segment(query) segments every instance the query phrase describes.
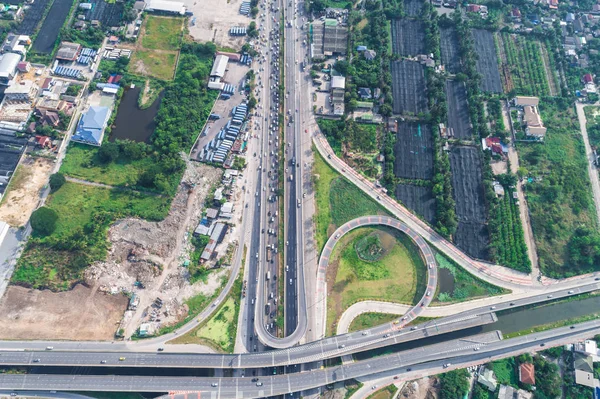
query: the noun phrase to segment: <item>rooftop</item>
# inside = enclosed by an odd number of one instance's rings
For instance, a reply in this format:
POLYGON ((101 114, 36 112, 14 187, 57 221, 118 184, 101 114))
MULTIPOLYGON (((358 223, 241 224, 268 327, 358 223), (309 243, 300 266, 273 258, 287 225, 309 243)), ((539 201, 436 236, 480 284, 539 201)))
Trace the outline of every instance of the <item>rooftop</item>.
POLYGON ((81 118, 75 133, 72 138, 75 141, 93 145, 101 145, 104 131, 105 125, 110 115, 110 110, 108 107, 96 106, 92 106, 81 118))
POLYGON ((535 372, 534 365, 530 363, 524 363, 519 366, 519 378, 520 382, 525 383, 523 384, 535 385, 535 372))

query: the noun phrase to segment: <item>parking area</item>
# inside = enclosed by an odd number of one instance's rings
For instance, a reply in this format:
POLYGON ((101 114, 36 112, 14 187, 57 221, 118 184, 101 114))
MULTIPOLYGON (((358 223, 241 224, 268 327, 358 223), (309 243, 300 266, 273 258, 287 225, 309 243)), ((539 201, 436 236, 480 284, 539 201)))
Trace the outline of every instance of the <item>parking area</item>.
POLYGON ((183 0, 186 7, 194 15, 189 20, 188 29, 191 36, 195 39, 202 42, 212 41, 219 47, 240 50, 246 40, 246 36, 239 37, 229 36, 229 28, 236 26, 248 26, 251 20, 248 16, 240 14, 239 9, 243 0, 233 0, 226 2, 217 2, 209 0, 183 0))

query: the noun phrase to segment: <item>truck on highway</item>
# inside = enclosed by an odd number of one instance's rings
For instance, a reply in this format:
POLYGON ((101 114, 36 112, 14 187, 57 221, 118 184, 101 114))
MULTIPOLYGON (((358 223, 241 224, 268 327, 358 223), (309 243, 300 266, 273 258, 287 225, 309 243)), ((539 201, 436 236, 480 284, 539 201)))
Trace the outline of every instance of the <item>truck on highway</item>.
POLYGON ((289 181, 292 182, 293 180, 293 175, 290 175, 289 177, 289 181))
MULTIPOLYGON (((266 274, 266 280, 270 280, 270 277, 271 275, 269 270, 266 274)), ((268 260, 270 257, 270 251, 267 251, 268 260)))

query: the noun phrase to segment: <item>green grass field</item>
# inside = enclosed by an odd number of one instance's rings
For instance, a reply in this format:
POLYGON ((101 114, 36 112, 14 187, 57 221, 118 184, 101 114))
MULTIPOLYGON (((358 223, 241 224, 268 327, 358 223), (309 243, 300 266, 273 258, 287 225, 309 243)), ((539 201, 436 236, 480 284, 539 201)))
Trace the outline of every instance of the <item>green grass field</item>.
POLYGON ((315 159, 313 176, 316 192, 315 198, 317 211, 315 215, 317 247, 321 251, 327 239, 337 227, 355 218, 366 215, 387 214, 387 211, 356 187, 338 174, 335 170, 331 168, 319 154, 315 152, 315 159))
POLYGON ((229 327, 232 323, 237 322, 234 318, 235 314, 235 302, 232 297, 229 297, 222 306, 218 313, 199 329, 195 334, 200 340, 209 343, 209 346, 229 352, 232 350, 235 342, 235 337, 230 337, 228 333, 229 327))
POLYGON ((165 50, 176 51, 180 49, 182 41, 182 27, 184 19, 177 17, 167 17, 148 15, 145 25, 145 30, 142 39, 142 45, 145 49, 152 50, 165 50))
POLYGON ((59 216, 54 233, 46 237, 31 237, 16 267, 11 282, 35 288, 50 288, 56 290, 68 289, 74 283, 80 280, 84 269, 91 263, 105 258, 108 247, 106 236, 107 229, 114 220, 124 217, 138 217, 151 220, 162 220, 169 210, 171 198, 144 195, 137 192, 113 190, 67 182, 56 192, 50 196, 46 204, 50 208, 56 211, 59 216))
POLYGON ((329 287, 327 320, 328 334, 333 334, 340 316, 350 305, 363 300, 378 300, 410 304, 417 302, 425 287, 425 280, 426 276, 425 267, 416 248, 409 238, 398 232, 386 229, 360 228, 349 233, 341 239, 332 252, 329 268, 333 268, 329 273, 336 272, 333 285, 329 287), (367 262, 360 259, 355 251, 355 244, 358 240, 376 231, 383 231, 394 240, 389 244, 387 253, 379 260, 375 262, 367 262))
POLYGON ((369 328, 389 322, 390 322, 398 318, 398 315, 372 312, 369 312, 358 315, 351 323, 349 327, 349 332, 354 332, 369 328))
POLYGON ((491 363, 492 369, 495 375, 498 382, 502 384, 514 386, 518 386, 518 376, 515 363, 514 358, 509 358, 500 360, 491 363))
POLYGON ((124 162, 120 160, 103 165, 97 159, 98 148, 76 143, 71 143, 67 149, 67 153, 60 168, 60 172, 71 177, 94 182, 101 183, 113 186, 132 186, 136 185, 140 174, 152 165, 152 160, 148 157, 138 160, 124 162))
POLYGON ((145 50, 137 50, 133 55, 131 63, 133 66, 135 72, 148 76, 163 80, 172 80, 174 76, 177 56, 177 53, 160 53, 153 50, 145 50), (138 64, 143 63, 143 68, 138 64))

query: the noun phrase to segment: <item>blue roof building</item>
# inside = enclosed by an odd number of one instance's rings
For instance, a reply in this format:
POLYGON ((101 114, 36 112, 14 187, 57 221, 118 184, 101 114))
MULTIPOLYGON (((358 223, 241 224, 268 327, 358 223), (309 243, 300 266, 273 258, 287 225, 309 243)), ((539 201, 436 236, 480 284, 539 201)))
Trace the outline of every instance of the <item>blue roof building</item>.
POLYGON ((72 140, 80 143, 98 146, 101 146, 105 127, 110 115, 110 110, 108 107, 96 106, 91 106, 85 114, 83 114, 78 124, 76 131, 72 136, 72 140))

